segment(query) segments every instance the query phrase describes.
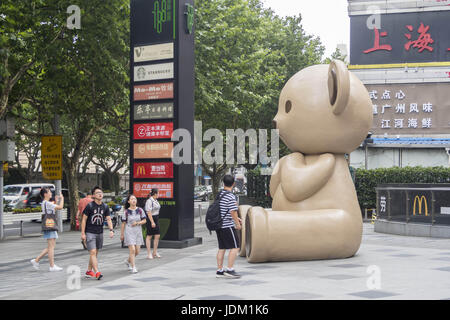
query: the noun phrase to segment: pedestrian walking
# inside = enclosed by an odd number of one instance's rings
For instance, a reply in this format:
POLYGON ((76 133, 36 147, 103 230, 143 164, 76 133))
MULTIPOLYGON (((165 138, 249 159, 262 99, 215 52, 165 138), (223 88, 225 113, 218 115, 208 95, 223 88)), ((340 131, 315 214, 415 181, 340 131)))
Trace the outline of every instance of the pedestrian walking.
POLYGON ((51 190, 47 187, 43 187, 40 192, 40 195, 43 200, 41 204, 43 215, 42 221, 43 227, 43 238, 47 240, 47 247, 40 253, 38 257, 30 261, 33 267, 37 270, 39 270, 39 261, 46 255, 48 255, 49 262, 50 266, 49 271, 52 272, 57 271, 61 271, 64 269, 54 264, 54 251, 56 243, 56 239, 58 238, 57 227, 56 211, 54 210, 59 210, 63 209, 64 203, 64 198, 62 194, 54 198, 59 204, 55 204, 50 201, 52 194, 51 190))
POLYGON ((145 206, 145 211, 147 215, 146 230, 147 228, 146 245, 148 255, 147 259, 162 258, 157 251, 160 237, 159 214, 161 206, 157 200, 158 196, 158 189, 153 188, 149 194, 145 206), (151 253, 151 241, 152 237, 154 238, 153 245, 153 253, 151 253))
POLYGON ((98 269, 98 252, 103 246, 103 224, 106 219, 110 234, 110 238, 113 238, 114 232, 110 215, 110 211, 108 205, 102 202, 103 198, 103 190, 97 186, 92 189, 93 201, 88 203, 83 211, 83 216, 81 226, 81 239, 86 241, 86 245, 89 252, 89 260, 88 269, 85 274, 87 278, 95 278, 99 281, 103 276, 98 269))
POLYGON ((236 257, 239 251, 239 240, 237 230, 241 230, 241 220, 238 216, 238 205, 236 197, 232 192, 235 181, 233 176, 229 175, 225 175, 223 179, 224 189, 219 193, 218 198, 220 197, 220 210, 222 221, 222 225, 220 229, 215 230, 217 236, 219 249, 217 255, 217 268, 216 277, 220 278, 224 277, 233 278, 239 278, 241 277, 233 268, 236 257), (228 249, 229 251, 227 268, 224 269, 223 265, 225 254, 228 249))
MULTIPOLYGON (((88 203, 92 202, 93 200, 92 196, 91 191, 88 191, 88 193, 86 197, 79 200, 77 213, 76 217, 77 221, 77 231, 80 227, 82 218, 82 214, 84 210, 88 203)), ((87 249, 86 245, 86 241, 83 241, 82 239, 81 244, 82 244, 84 249, 86 250, 87 249)))
POLYGON ((144 244, 142 231, 142 227, 146 222, 146 216, 144 210, 141 208, 137 207, 137 199, 132 193, 127 198, 125 205, 125 210, 122 219, 121 234, 120 238, 129 249, 129 256, 126 260, 125 263, 131 273, 138 273, 135 263, 136 257, 139 254, 141 245, 144 244))

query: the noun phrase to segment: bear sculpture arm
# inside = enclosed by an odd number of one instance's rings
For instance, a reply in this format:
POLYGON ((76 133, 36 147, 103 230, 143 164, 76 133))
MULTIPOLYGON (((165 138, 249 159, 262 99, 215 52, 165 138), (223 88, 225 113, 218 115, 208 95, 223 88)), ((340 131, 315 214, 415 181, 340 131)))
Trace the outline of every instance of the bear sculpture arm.
POLYGON ((294 202, 298 202, 309 198, 322 188, 328 181, 334 171, 335 163, 335 158, 333 154, 327 153, 320 155, 314 163, 306 164, 305 158, 303 154, 297 152, 286 157, 281 165, 281 187, 284 194, 289 201, 294 202))
POLYGON ((271 177, 270 182, 269 188, 271 197, 273 198, 275 195, 275 193, 281 181, 281 171, 282 163, 285 158, 286 157, 284 157, 280 159, 276 164, 271 177))

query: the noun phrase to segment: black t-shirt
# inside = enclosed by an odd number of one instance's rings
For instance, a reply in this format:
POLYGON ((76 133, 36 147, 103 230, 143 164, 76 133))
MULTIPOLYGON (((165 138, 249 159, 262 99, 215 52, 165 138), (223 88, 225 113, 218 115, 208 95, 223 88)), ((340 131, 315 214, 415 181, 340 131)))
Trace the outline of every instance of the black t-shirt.
POLYGON ((110 216, 110 211, 108 206, 104 202, 100 205, 92 201, 84 208, 83 214, 87 216, 86 227, 85 232, 88 233, 100 234, 103 233, 103 224, 107 216, 110 216))

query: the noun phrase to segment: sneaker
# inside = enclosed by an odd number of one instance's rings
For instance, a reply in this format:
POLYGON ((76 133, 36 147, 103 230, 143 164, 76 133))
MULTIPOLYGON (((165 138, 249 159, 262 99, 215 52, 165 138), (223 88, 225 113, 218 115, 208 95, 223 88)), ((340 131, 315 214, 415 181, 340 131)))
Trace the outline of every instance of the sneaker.
POLYGON ((239 278, 242 276, 238 274, 234 271, 236 270, 227 270, 223 272, 226 277, 233 278, 239 278))
POLYGON ((39 262, 36 262, 35 259, 34 259, 30 260, 30 261, 32 265, 35 270, 39 270, 39 262))
POLYGON ((55 264, 54 266, 49 268, 49 271, 52 272, 62 271, 64 269, 60 267, 55 264))
POLYGON ((131 273, 136 274, 134 273, 138 273, 138 271, 136 267, 135 267, 131 269, 131 273))
POLYGON ((127 266, 129 271, 131 271, 133 269, 131 265, 128 260, 127 258, 125 261, 125 263, 127 266))
POLYGON ((95 275, 96 279, 99 280, 104 276, 99 272, 98 271, 95 275))
POLYGON ((95 273, 91 270, 87 271, 86 270, 85 277, 89 279, 95 278, 95 273))
POLYGON ((224 270, 220 271, 218 270, 216 273, 216 278, 223 278, 225 277, 224 272, 224 270))

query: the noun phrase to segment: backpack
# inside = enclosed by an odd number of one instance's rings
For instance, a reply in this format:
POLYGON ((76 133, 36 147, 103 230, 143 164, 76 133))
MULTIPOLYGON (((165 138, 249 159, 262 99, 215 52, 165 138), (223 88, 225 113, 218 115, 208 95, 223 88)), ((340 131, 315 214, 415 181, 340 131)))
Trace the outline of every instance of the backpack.
POLYGON ((206 214, 205 219, 206 225, 211 235, 211 231, 220 229, 222 226, 223 221, 220 210, 220 202, 223 197, 227 194, 232 192, 226 191, 221 194, 218 194, 213 204, 209 206, 206 214))

